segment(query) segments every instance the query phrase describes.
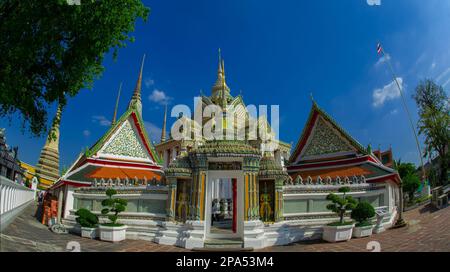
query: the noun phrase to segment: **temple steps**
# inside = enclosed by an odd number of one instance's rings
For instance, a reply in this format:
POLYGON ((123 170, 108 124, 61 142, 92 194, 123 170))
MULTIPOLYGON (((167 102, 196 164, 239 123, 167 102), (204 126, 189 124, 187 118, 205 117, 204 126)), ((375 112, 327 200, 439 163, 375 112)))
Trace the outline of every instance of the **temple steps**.
POLYGON ((203 248, 195 248, 192 250, 197 251, 233 251, 231 252, 240 251, 253 251, 253 248, 245 248, 244 246, 244 242, 240 239, 233 239, 229 238, 231 239, 209 239, 205 240, 203 248))

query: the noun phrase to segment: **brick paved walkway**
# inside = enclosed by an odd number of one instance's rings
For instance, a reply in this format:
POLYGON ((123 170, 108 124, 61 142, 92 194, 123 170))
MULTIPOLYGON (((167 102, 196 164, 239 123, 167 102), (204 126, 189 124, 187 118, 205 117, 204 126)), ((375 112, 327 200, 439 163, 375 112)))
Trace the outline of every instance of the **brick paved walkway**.
MULTIPOLYGON (((295 243, 291 245, 270 247, 257 252, 292 251, 298 252, 303 251, 367 251, 367 242, 376 241, 380 243, 381 251, 439 251, 450 252, 450 207, 442 210, 436 211, 426 207, 420 207, 405 213, 405 219, 410 223, 407 227, 389 230, 380 234, 367 238, 353 239, 348 242, 338 243, 328 243, 321 241, 303 242, 295 243)), ((160 245, 152 242, 137 240, 128 240, 118 243, 111 243, 83 238, 76 235, 60 235, 53 233, 35 219, 34 214, 36 206, 31 205, 1 234, 0 251, 65 251, 68 241, 75 241, 80 243, 82 251, 146 251, 184 251, 184 249, 171 246, 160 245)))
POLYGON ((185 251, 185 249, 172 246, 160 245, 152 242, 139 240, 127 240, 117 243, 111 243, 98 240, 93 240, 70 234, 56 234, 52 232, 45 226, 40 223, 34 216, 36 205, 31 205, 19 216, 1 233, 0 242, 0 251, 22 252, 25 251, 42 251, 46 252, 51 251, 66 251, 68 242, 73 241, 80 243, 81 251, 90 252, 94 251, 111 252, 121 252, 125 251, 140 252, 150 252, 185 251))
POLYGON ((259 251, 279 251, 290 252, 288 251, 302 252, 306 251, 313 252, 320 252, 329 251, 333 252, 354 251, 368 251, 367 244, 372 241, 377 241, 380 245, 381 251, 393 252, 404 251, 412 252, 413 251, 437 251, 450 252, 450 207, 440 210, 436 210, 428 206, 423 206, 404 213, 404 217, 408 223, 408 226, 401 228, 388 230, 379 234, 376 234, 366 238, 354 238, 347 242, 335 243, 330 243, 323 241, 301 242, 285 246, 278 246, 263 249, 259 251))

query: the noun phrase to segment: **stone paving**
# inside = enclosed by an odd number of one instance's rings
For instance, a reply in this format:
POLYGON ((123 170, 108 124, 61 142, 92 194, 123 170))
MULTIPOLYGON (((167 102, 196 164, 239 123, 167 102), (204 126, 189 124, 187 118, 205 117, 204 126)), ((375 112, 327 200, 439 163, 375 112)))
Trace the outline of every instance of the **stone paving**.
MULTIPOLYGON (((306 252, 319 252, 328 251, 332 252, 355 251, 367 251, 368 243, 374 241, 379 243, 381 251, 437 251, 450 252, 450 207, 437 211, 427 206, 423 206, 416 209, 406 212, 404 217, 409 223, 407 227, 396 229, 391 229, 382 233, 366 238, 353 239, 348 242, 334 243, 329 243, 321 241, 300 242, 285 246, 276 246, 258 250, 258 252, 306 252)), ((30 205, 4 232, 0 234, 0 251, 10 251, 14 252, 23 251, 65 251, 69 241, 79 242, 82 251, 103 251, 110 252, 115 251, 122 252, 126 251, 137 252, 164 252, 185 251, 185 249, 172 246, 160 245, 152 242, 139 240, 128 240, 117 243, 111 243, 83 238, 76 235, 55 234, 50 231, 34 217, 36 205, 30 205)))

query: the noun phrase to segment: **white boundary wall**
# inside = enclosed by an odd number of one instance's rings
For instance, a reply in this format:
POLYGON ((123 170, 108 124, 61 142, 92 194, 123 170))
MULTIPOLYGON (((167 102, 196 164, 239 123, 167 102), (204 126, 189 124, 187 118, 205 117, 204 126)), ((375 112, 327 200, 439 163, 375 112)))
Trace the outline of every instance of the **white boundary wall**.
POLYGON ((4 230, 7 226, 26 206, 34 201, 36 196, 36 191, 22 185, 18 184, 13 181, 6 178, 7 177, 0 176, 0 224, 1 230, 4 230))

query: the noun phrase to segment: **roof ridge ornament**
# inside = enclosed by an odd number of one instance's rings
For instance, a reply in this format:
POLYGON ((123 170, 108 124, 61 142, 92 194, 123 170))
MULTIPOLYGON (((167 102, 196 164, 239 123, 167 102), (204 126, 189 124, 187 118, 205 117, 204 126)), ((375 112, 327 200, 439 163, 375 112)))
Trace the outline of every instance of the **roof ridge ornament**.
POLYGON ((119 101, 120 100, 120 96, 122 88, 123 82, 121 82, 119 88, 117 96, 116 101, 113 117, 111 124, 113 126, 116 122, 117 113, 119 101))
POLYGON ((129 108, 134 106, 138 113, 139 113, 140 117, 142 117, 142 106, 141 97, 142 79, 143 71, 146 54, 144 54, 142 59, 139 73, 135 88, 133 94, 133 95, 129 104, 129 108))

